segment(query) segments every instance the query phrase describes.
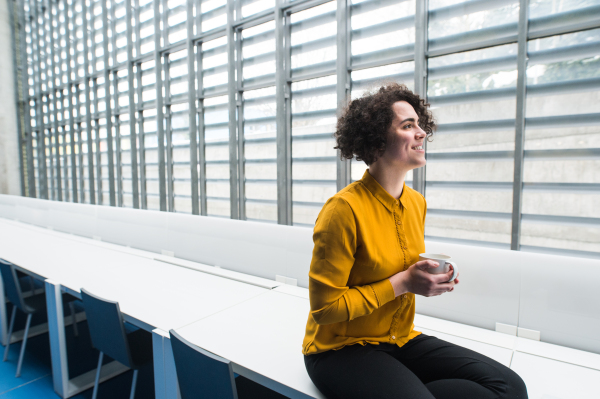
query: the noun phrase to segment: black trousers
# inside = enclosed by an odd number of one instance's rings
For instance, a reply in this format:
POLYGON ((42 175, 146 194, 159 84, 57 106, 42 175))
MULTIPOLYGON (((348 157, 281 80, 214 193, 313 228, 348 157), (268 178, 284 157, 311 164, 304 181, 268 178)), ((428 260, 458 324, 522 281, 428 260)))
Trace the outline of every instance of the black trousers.
POLYGON ((392 344, 369 345, 363 346, 358 344, 305 357, 305 363, 309 376, 320 391, 329 399, 494 399, 527 399, 527 392, 525 384, 517 374, 505 366, 481 354, 427 335, 421 334, 410 341, 402 347, 392 344))

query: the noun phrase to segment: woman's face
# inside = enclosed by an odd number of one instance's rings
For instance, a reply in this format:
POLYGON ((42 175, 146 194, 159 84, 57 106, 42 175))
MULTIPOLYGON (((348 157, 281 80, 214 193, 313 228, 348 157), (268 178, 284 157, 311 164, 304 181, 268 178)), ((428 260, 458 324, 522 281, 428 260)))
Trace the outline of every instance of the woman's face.
POLYGON ((387 144, 385 151, 381 158, 387 164, 395 165, 408 171, 425 165, 425 161, 424 141, 426 134, 418 125, 418 116, 413 107, 408 103, 404 101, 400 101, 392 104, 392 109, 395 115, 388 133, 387 144))

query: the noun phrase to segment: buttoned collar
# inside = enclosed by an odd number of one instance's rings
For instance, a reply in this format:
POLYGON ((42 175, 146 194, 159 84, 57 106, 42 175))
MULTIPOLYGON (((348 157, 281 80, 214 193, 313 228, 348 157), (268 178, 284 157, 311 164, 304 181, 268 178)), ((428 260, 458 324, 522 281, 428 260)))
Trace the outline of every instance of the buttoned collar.
POLYGON ((378 199, 390 212, 393 212, 395 206, 397 206, 401 203, 404 208, 407 208, 408 200, 408 196, 405 182, 404 184, 402 192, 399 200, 395 198, 386 191, 369 172, 368 168, 364 174, 361 180, 360 180, 371 193, 374 197, 378 199))

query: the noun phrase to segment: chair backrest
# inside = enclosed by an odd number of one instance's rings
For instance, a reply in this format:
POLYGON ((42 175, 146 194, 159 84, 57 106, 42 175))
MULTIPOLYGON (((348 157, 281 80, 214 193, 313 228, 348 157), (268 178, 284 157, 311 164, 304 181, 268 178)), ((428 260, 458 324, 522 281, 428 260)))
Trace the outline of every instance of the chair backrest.
POLYGON ((207 399, 238 399, 234 375, 230 361, 209 352, 191 343, 183 338, 173 330, 170 331, 171 344, 176 367, 176 371, 181 395, 182 399, 189 399, 201 397, 207 399))
POLYGON ((128 367, 134 367, 132 360, 130 350, 118 302, 109 301, 94 295, 81 288, 81 294, 84 305, 91 338, 93 346, 113 359, 118 361, 128 367))
POLYGON ((16 272, 12 264, 0 258, 0 272, 4 286, 4 291, 10 302, 16 306, 23 311, 25 307, 18 279, 17 280, 16 272))

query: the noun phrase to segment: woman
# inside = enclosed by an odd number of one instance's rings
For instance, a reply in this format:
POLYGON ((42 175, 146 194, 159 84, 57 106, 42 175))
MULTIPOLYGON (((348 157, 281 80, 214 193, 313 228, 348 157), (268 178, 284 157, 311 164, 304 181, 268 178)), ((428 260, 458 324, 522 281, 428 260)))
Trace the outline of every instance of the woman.
POLYGON ((337 146, 344 158, 362 160, 369 166, 362 179, 351 184, 329 199, 319 214, 314 230, 314 249, 309 275, 310 311, 303 347, 308 374, 322 393, 329 399, 405 398, 409 399, 488 398, 527 398, 526 386, 519 376, 505 366, 480 354, 414 330, 415 295, 432 296, 452 291, 459 282, 458 278, 449 283, 453 270, 446 274, 430 274, 425 269, 439 266, 434 260, 418 261, 420 253, 425 252, 424 231, 426 204, 424 196, 403 184, 408 171, 425 165, 424 140, 433 133, 435 125, 427 104, 403 85, 388 84, 375 93, 352 101, 338 121, 336 134, 337 146))

